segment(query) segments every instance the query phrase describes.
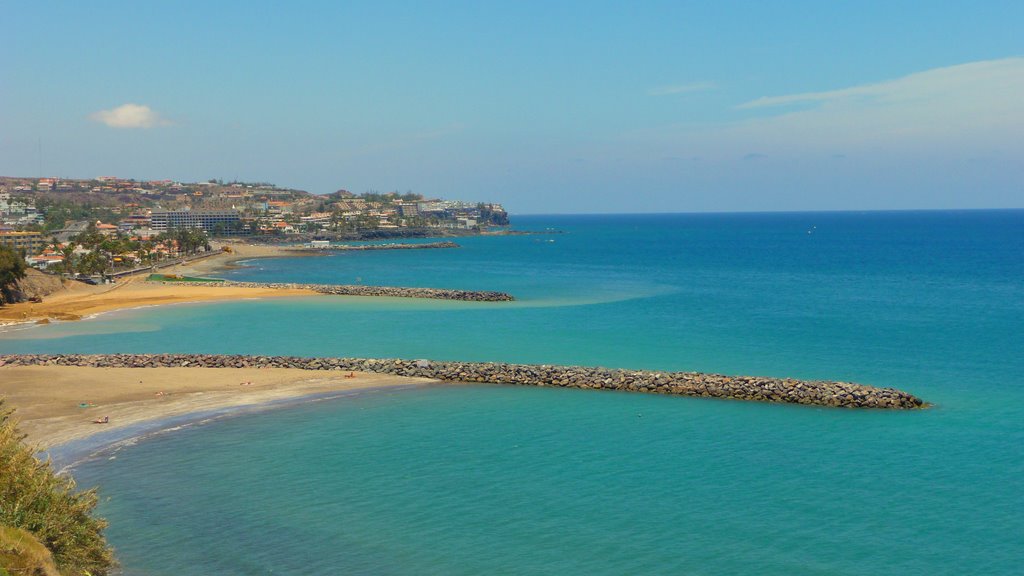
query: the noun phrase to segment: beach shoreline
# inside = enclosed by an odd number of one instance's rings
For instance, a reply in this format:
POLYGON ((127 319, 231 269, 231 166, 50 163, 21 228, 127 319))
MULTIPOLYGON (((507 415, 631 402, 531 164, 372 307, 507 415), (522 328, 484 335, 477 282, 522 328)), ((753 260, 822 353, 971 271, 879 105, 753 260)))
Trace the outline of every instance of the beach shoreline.
MULTIPOLYGON (((146 283, 147 273, 120 278, 115 284, 92 285, 66 280, 63 288, 43 298, 42 303, 24 302, 0 306, 0 327, 54 321, 75 321, 108 311, 177 303, 193 303, 258 298, 271 298, 317 296, 316 292, 305 289, 274 289, 228 286, 190 286, 186 291, 175 286, 146 283)), ((221 252, 211 256, 164 269, 161 273, 188 276, 200 276, 238 267, 238 262, 257 259, 281 257, 315 257, 320 255, 290 250, 281 246, 241 244, 237 243, 224 244, 231 247, 231 252, 221 252)))
POLYGON ((18 427, 29 443, 44 452, 72 445, 87 446, 93 452, 106 445, 166 428, 161 423, 172 425, 236 411, 246 411, 328 397, 344 396, 378 390, 393 390, 441 383, 436 380, 357 372, 317 372, 288 368, 105 368, 74 366, 9 366, 0 366, 0 395, 6 408, 13 408, 18 427), (92 442, 98 436, 107 436, 103 442, 92 442))
POLYGON ((289 408, 317 402, 350 399, 370 394, 387 394, 430 386, 445 385, 441 383, 414 383, 360 387, 351 389, 290 396, 248 404, 221 406, 168 416, 158 416, 126 426, 100 430, 94 433, 50 446, 37 452, 39 457, 48 460, 52 468, 59 473, 69 472, 79 465, 87 461, 112 455, 123 448, 154 437, 200 426, 230 418, 255 416, 269 411, 289 408))
MULTIPOLYGON (((249 299, 320 296, 330 295, 373 297, 422 298, 486 302, 515 300, 512 296, 501 292, 446 289, 378 286, 243 282, 150 282, 147 271, 121 277, 114 284, 92 285, 66 280, 62 288, 44 297, 41 302, 23 302, 0 307, 0 328, 32 324, 46 324, 52 321, 77 321, 111 311, 183 303, 202 303, 249 299)), ((307 250, 279 245, 255 245, 232 242, 215 244, 215 254, 162 269, 162 275, 202 277, 222 271, 241 267, 240 262, 269 258, 322 257, 329 255, 325 251, 307 250)))

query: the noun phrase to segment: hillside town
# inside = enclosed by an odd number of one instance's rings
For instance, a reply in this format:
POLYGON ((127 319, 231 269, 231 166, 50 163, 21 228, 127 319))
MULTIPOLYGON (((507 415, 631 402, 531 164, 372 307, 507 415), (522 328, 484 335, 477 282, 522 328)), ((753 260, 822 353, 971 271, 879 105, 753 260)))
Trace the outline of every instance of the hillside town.
POLYGON ((210 237, 242 237, 251 242, 292 242, 462 235, 474 234, 509 225, 507 213, 500 204, 429 198, 413 193, 367 191, 358 195, 342 189, 324 196, 261 182, 225 182, 217 180, 187 184, 170 180, 141 181, 102 175, 92 179, 32 178, 0 177, 0 244, 21 252, 31 266, 46 270, 90 274, 181 257, 207 245, 210 237))

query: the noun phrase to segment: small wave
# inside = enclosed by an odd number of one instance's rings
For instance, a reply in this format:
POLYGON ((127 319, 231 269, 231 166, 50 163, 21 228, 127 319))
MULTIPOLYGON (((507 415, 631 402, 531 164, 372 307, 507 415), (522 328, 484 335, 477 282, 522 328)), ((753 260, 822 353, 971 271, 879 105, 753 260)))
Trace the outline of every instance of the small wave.
POLYGON ((196 412, 145 421, 128 426, 98 433, 87 437, 49 448, 45 453, 51 460, 58 473, 65 473, 86 462, 109 456, 148 439, 218 422, 227 418, 251 415, 271 410, 312 403, 386 392, 394 392, 429 387, 437 384, 403 384, 396 386, 383 386, 317 393, 297 397, 276 399, 261 403, 219 407, 196 412))

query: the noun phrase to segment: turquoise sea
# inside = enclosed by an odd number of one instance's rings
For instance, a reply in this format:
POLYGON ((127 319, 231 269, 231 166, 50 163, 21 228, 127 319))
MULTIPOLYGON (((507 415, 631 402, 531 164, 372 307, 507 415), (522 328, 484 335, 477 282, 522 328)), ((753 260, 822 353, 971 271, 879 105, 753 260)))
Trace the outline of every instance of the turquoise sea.
POLYGON ((0 352, 206 352, 492 360, 840 379, 905 389, 936 405, 918 412, 853 411, 634 394, 494 386, 438 386, 358 395, 220 419, 149 437, 76 467, 79 483, 100 486, 111 539, 128 574, 847 574, 1021 574, 1024 564, 1024 210, 991 211, 569 216, 514 216, 516 229, 564 233, 458 239, 461 249, 346 253, 321 257, 254 261, 225 275, 236 279, 427 286, 508 291, 519 298, 515 303, 468 303, 328 297, 158 307, 0 333, 0 352))

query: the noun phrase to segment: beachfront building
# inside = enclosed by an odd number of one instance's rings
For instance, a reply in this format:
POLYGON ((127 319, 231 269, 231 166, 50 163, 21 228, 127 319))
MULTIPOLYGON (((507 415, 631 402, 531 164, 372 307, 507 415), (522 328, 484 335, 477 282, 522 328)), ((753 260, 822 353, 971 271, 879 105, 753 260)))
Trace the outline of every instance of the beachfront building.
POLYGON ((107 237, 112 237, 116 235, 118 231, 118 226, 104 223, 97 221, 96 226, 97 232, 107 237))
POLYGON ((131 214, 120 221, 117 228, 122 232, 127 233, 137 229, 149 228, 152 220, 148 214, 131 214))
POLYGON ((46 269, 56 264, 62 264, 64 261, 64 256, 52 252, 44 253, 37 256, 30 256, 26 257, 26 262, 31 266, 40 269, 46 269))
POLYGON ((46 243, 41 233, 35 232, 0 231, 0 245, 7 246, 19 250, 23 250, 27 254, 36 254, 42 251, 46 243))
POLYGON ((413 217, 419 214, 418 204, 415 202, 400 202, 395 204, 398 214, 402 217, 413 217))
POLYGON ((328 212, 314 212, 306 216, 301 216, 300 219, 301 223, 306 224, 314 224, 325 225, 330 223, 332 218, 332 213, 328 212))
POLYGON ((231 229, 239 226, 240 216, 238 210, 181 210, 179 211, 153 211, 150 216, 150 227, 154 230, 162 232, 170 229, 189 228, 200 228, 208 233, 218 229, 231 229))
POLYGON ((445 208, 439 200, 430 200, 428 201, 421 201, 417 203, 417 214, 432 213, 438 213, 443 212, 445 208))

